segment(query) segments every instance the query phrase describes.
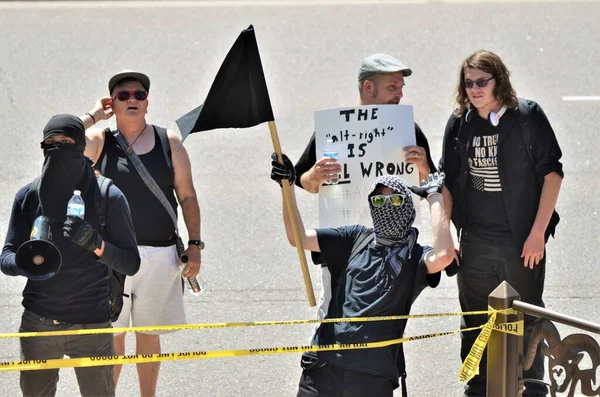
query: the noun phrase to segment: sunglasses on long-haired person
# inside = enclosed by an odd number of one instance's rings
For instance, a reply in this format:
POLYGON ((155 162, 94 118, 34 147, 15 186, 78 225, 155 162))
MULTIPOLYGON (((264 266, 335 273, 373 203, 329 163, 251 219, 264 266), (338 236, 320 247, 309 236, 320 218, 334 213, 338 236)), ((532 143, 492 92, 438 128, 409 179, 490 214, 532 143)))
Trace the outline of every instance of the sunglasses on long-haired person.
POLYGON ((142 101, 146 100, 148 96, 148 92, 141 90, 120 90, 114 94, 113 99, 117 99, 121 101, 125 101, 129 100, 132 96, 138 101, 142 101))
POLYGON ((386 195, 381 194, 375 195, 370 198, 371 202, 374 207, 379 207, 384 206, 387 200, 392 206, 400 206, 404 203, 405 197, 401 194, 396 194, 386 195))
POLYGON ((472 89, 474 85, 474 84, 481 88, 482 88, 486 87, 491 80, 494 79, 494 76, 491 77, 486 79, 479 79, 474 81, 472 80, 466 80, 465 79, 464 84, 467 89, 472 89))

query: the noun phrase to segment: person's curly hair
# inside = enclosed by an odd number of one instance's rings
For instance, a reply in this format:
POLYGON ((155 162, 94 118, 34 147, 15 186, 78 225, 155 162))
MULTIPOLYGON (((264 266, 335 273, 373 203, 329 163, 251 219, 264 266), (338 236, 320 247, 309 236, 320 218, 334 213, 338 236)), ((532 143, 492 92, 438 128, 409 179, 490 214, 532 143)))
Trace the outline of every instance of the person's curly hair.
POLYGON ((487 50, 478 50, 464 60, 460 69, 459 80, 457 85, 456 106, 455 115, 459 117, 466 112, 470 104, 465 85, 465 73, 466 69, 477 69, 490 74, 494 77, 495 82, 495 86, 493 94, 498 103, 502 106, 505 106, 510 109, 518 107, 518 102, 515 90, 513 88, 510 81, 510 73, 501 58, 496 54, 487 50))

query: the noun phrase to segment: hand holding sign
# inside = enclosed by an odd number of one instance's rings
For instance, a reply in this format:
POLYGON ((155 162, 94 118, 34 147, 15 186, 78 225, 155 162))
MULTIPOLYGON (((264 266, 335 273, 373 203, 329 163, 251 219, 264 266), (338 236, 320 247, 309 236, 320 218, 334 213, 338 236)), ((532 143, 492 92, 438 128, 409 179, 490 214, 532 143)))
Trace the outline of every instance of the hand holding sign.
POLYGON ((426 152, 424 148, 419 146, 408 146, 403 149, 405 153, 405 160, 409 163, 413 164, 417 167, 420 176, 428 175, 430 171, 426 152))

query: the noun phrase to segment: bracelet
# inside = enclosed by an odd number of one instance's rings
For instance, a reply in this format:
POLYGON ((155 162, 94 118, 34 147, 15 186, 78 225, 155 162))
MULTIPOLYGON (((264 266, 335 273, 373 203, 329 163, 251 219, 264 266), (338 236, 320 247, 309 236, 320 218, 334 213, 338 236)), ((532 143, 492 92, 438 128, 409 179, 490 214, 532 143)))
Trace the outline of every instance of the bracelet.
POLYGON ((84 113, 89 116, 93 121, 94 124, 96 124, 96 120, 92 114, 88 112, 84 113))

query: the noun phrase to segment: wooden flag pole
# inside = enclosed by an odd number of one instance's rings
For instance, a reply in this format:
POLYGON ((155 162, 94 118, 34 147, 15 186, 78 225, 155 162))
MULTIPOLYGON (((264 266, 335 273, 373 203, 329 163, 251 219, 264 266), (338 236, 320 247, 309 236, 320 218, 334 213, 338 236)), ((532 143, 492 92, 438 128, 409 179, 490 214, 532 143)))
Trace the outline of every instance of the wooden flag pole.
MULTIPOLYGON (((298 224, 292 201, 291 189, 288 183, 282 183, 283 194, 293 231, 297 251, 299 258, 304 281, 309 303, 309 306, 314 307, 316 303, 312 284, 306 258, 302 240, 300 237, 300 233, 298 224)), ((280 163, 283 164, 282 151, 276 127, 275 121, 269 121, 268 123, 274 149, 280 163)))

